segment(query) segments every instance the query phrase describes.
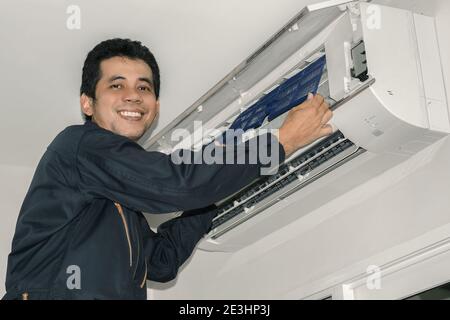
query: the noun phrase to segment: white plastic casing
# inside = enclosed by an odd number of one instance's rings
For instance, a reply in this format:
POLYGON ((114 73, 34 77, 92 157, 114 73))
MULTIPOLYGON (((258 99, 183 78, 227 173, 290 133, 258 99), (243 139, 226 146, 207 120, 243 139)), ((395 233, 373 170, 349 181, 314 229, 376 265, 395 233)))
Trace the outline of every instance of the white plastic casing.
MULTIPOLYGON (((390 7, 361 3, 361 22, 366 53, 369 75, 376 79, 374 84, 336 110, 333 122, 350 140, 371 152, 380 153, 387 152, 408 155, 413 154, 450 132, 450 124, 439 50, 435 27, 434 18, 413 13, 409 11, 390 7)), ((336 68, 329 67, 328 73, 342 72, 336 68)), ((328 77, 331 81, 339 76, 328 77)), ((341 79, 347 75, 341 74, 341 79)))

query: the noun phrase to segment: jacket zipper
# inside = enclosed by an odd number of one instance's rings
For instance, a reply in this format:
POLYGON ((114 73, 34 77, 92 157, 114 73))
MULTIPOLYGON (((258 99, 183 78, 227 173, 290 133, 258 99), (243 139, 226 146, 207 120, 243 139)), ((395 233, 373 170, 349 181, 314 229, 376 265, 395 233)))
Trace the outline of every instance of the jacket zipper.
POLYGON ((142 282, 140 286, 142 289, 146 283, 147 275, 147 263, 146 259, 144 259, 145 261, 145 274, 142 282))
POLYGON ((135 278, 138 268, 139 264, 140 252, 140 235, 139 235, 136 237, 137 241, 137 246, 136 267, 133 274, 133 279, 135 278))
MULTIPOLYGON (((130 267, 132 267, 132 249, 128 226, 126 219, 124 215, 122 207, 119 203, 115 202, 114 203, 122 220, 125 230, 129 248, 130 262, 130 267)), ((146 259, 144 259, 145 265, 145 273, 144 277, 140 286, 142 288, 145 286, 147 278, 147 263, 146 259)))
MULTIPOLYGON (((140 240, 140 236, 138 236, 137 239, 138 244, 137 247, 137 258, 136 267, 133 275, 133 279, 135 278, 137 270, 138 270, 140 254, 140 245, 141 247, 140 240)), ((140 286, 140 288, 143 288, 146 283, 147 273, 147 262, 145 258, 144 257, 145 274, 140 286)))
POLYGON ((125 230, 129 248, 130 266, 131 268, 132 266, 132 248, 131 241, 129 233, 128 225, 125 217, 123 211, 122 207, 119 203, 115 202, 114 203, 121 217, 125 230))

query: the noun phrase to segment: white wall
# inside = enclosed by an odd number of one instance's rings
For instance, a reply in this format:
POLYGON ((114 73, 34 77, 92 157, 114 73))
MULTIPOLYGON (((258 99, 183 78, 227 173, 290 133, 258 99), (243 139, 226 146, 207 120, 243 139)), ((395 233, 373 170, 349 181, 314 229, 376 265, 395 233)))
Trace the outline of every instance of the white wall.
MULTIPOLYGON (((235 253, 212 253, 198 250, 180 273, 178 279, 166 285, 150 283, 149 296, 155 299, 274 299, 280 298, 299 299, 363 273, 369 265, 383 265, 396 257, 392 254, 406 255, 439 240, 436 235, 447 240, 450 236, 450 166, 450 139, 446 138, 413 158, 361 186, 358 192, 380 187, 382 191, 360 202, 334 207, 335 212, 313 228, 306 228, 304 219, 299 219, 287 228, 282 229, 235 253), (419 168, 399 181, 393 182, 392 177, 408 171, 411 164, 421 162, 419 168)), ((419 12, 436 13, 440 44, 448 97, 450 97, 450 39, 447 34, 450 29, 450 2, 446 0, 432 2, 420 1, 382 1, 386 3, 401 5, 414 5, 419 12)), ((324 205, 323 210, 316 210, 312 214, 318 217, 326 210, 324 205)), ((296 210, 294 205, 284 210, 296 210)), ((422 277, 428 276, 425 272, 422 277)))

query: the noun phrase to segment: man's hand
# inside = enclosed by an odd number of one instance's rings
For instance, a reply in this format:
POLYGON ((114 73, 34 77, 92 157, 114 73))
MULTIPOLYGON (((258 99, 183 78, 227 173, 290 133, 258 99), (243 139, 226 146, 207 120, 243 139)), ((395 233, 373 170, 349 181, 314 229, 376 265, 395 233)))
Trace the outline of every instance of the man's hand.
POLYGON ((313 96, 310 92, 307 101, 291 109, 288 114, 283 124, 279 130, 279 141, 283 146, 286 156, 287 157, 300 148, 309 144, 321 137, 328 135, 332 133, 332 129, 331 125, 327 124, 332 117, 332 112, 322 96, 318 95, 313 96))

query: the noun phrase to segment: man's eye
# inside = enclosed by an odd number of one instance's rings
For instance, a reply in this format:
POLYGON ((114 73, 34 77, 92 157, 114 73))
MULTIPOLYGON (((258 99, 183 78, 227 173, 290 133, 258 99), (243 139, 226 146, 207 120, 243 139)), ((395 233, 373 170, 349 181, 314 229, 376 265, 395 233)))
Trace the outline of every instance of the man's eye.
POLYGON ((122 85, 121 84, 113 84, 109 87, 114 89, 118 89, 122 88, 122 85))
POLYGON ((139 90, 144 91, 150 91, 151 93, 151 88, 146 86, 143 86, 139 87, 139 90))

